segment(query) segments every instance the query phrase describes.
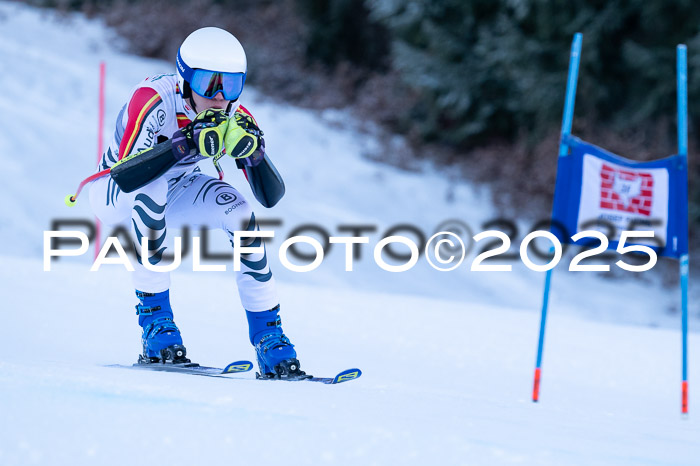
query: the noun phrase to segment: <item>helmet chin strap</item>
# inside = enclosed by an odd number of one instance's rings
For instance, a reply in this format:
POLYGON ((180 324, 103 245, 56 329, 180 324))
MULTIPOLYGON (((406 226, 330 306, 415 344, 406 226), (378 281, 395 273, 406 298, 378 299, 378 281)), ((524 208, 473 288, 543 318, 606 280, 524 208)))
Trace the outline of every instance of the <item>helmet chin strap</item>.
POLYGON ((196 108, 196 106, 193 98, 191 96, 188 100, 190 105, 194 111, 195 113, 199 113, 196 108))
POLYGON ((187 81, 184 81, 181 91, 181 93, 183 100, 191 106, 193 110, 197 113, 196 106, 193 97, 193 93, 187 81))

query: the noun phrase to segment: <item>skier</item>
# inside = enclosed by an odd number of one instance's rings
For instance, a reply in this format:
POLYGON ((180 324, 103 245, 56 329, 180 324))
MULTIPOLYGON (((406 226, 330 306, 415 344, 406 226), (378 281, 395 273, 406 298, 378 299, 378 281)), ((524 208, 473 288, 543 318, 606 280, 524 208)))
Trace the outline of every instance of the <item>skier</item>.
MULTIPOLYGON (((247 72, 246 55, 239 41, 231 34, 219 28, 208 27, 197 30, 187 37, 179 49, 176 61, 176 74, 163 74, 147 78, 137 86, 117 117, 113 141, 102 157, 96 174, 84 181, 91 182, 89 200, 96 216, 106 225, 127 225, 134 240, 138 263, 132 277, 139 303, 135 309, 142 331, 143 354, 138 358, 141 364, 189 362, 180 332, 174 321, 169 297, 170 273, 149 270, 142 264, 146 261, 156 267, 168 251, 168 230, 186 225, 222 229, 228 234, 233 245, 233 232, 242 228, 250 231, 258 229, 252 207, 234 187, 224 181, 217 161, 225 153, 235 158, 238 168, 243 170, 256 198, 266 207, 271 207, 284 195, 284 183, 266 154, 263 134, 250 112, 239 103, 247 72), (201 173, 198 163, 211 158, 219 171, 219 179, 201 173), (142 238, 149 238, 146 258, 139 253, 142 238)), ((247 316, 250 341, 255 348, 262 377, 304 378, 293 345, 283 332, 279 315, 280 307, 273 278, 263 249, 261 253, 241 254, 241 272, 235 272, 239 295, 247 316)), ((255 238, 242 245, 260 247, 261 239, 255 238)))

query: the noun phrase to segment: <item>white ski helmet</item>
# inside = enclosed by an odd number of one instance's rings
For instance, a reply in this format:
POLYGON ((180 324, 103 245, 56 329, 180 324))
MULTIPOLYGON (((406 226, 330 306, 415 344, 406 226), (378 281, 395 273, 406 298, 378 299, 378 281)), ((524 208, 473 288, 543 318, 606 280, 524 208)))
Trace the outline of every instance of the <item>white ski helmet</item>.
POLYGON ((245 52, 239 41, 230 33, 222 29, 214 27, 205 27, 192 32, 185 40, 178 51, 176 62, 179 88, 183 98, 191 98, 191 92, 195 92, 202 97, 211 98, 219 92, 223 94, 225 99, 232 102, 228 109, 235 109, 245 81, 247 69, 247 62, 245 52))

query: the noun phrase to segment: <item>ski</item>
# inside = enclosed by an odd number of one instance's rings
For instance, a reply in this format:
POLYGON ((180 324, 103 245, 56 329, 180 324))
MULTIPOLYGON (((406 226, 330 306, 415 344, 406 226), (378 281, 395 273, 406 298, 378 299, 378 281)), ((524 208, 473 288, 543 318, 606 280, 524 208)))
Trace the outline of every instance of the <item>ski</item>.
MULTIPOLYGON (((206 366, 202 366, 196 363, 183 363, 179 364, 167 363, 161 363, 124 365, 118 364, 108 365, 107 367, 177 373, 192 375, 212 377, 233 378, 228 375, 247 372, 253 368, 253 362, 242 360, 229 364, 224 368, 219 368, 206 366)), ((315 377, 310 375, 306 375, 295 378, 271 378, 262 377, 256 373, 256 380, 278 380, 294 382, 299 381, 317 382, 327 384, 336 384, 350 381, 358 378, 363 374, 360 369, 355 368, 342 371, 333 377, 315 377)))
POLYGON ((316 377, 309 375, 305 375, 298 377, 286 378, 268 377, 264 377, 257 373, 256 374, 256 380, 268 380, 273 381, 277 380, 284 381, 302 381, 317 382, 327 384, 336 384, 350 381, 359 378, 362 374, 361 370, 357 368, 344 370, 333 377, 316 377))
POLYGON ((202 366, 196 363, 182 363, 178 364, 168 363, 154 363, 148 364, 136 363, 132 365, 123 365, 119 364, 109 365, 106 367, 113 367, 130 369, 145 370, 180 373, 184 374, 214 377, 226 377, 227 375, 251 371, 253 367, 253 362, 242 360, 228 364, 224 369, 214 367, 202 366))

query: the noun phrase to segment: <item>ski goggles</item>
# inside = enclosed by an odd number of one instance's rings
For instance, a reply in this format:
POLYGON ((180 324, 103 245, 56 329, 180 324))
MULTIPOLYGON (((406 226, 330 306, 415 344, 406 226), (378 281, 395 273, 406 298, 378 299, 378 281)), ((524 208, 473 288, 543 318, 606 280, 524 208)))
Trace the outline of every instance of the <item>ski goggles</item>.
POLYGON ((189 83, 191 90, 201 96, 210 99, 214 97, 220 91, 226 100, 236 100, 242 92, 246 76, 245 72, 240 73, 228 72, 219 72, 203 69, 192 69, 183 61, 179 51, 178 52, 176 63, 179 71, 186 82, 189 83))
POLYGON ((237 99, 242 92, 246 77, 246 73, 234 73, 218 72, 201 69, 194 69, 191 80, 189 82, 192 91, 203 97, 210 99, 220 92, 223 94, 224 99, 233 101, 237 99))

